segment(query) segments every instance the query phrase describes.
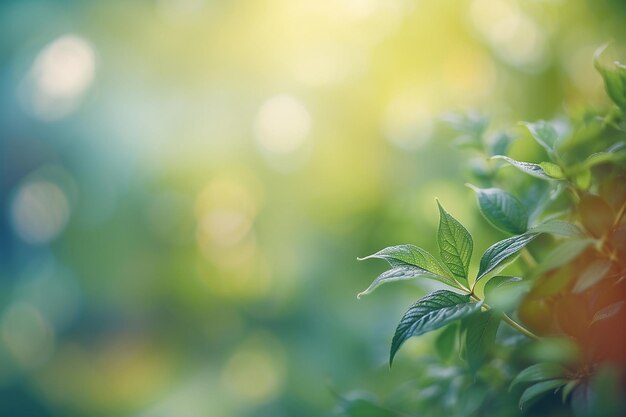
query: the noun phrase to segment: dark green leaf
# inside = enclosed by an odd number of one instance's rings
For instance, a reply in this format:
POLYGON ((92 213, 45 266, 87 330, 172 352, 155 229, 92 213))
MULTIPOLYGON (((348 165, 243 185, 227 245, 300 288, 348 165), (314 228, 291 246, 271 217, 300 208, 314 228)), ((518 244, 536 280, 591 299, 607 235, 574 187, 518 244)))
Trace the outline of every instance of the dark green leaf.
POLYGON ((535 382, 565 377, 567 371, 562 365, 551 363, 538 363, 522 370, 513 380, 510 385, 509 390, 511 390, 517 385, 523 383, 535 382))
POLYGON ((477 281, 493 270, 504 261, 516 254, 539 235, 531 232, 526 234, 514 236, 501 241, 494 244, 487 249, 481 258, 479 271, 476 281, 477 281))
POLYGON ((417 336, 442 327, 454 321, 470 315, 474 313, 480 309, 481 303, 470 303, 470 296, 458 294, 447 290, 439 290, 419 300, 413 305, 409 309, 402 318, 396 329, 392 342, 390 353, 390 366, 395 355, 402 344, 410 337, 417 336))
POLYGON ((440 214, 440 219, 438 233, 438 242, 441 258, 448 267, 458 281, 467 287, 468 283, 467 278, 471 256, 473 251, 473 241, 469 232, 452 216, 438 203, 440 214))
POLYGON ((562 401, 564 404, 572 391, 580 382, 579 380, 570 380, 565 386, 562 391, 562 401))
POLYGON ((550 391, 555 390, 559 387, 566 384, 568 380, 562 379, 556 379, 540 382, 531 386, 525 390, 520 398, 519 405, 520 409, 523 409, 525 405, 537 399, 542 395, 550 391))
POLYGON ((594 59, 594 65, 603 77, 606 90, 609 96, 622 110, 626 110, 626 67, 611 57, 611 55, 607 44, 596 51, 594 59))
POLYGON ((522 203, 513 195, 503 190, 496 188, 481 189, 469 184, 467 185, 476 192, 480 210, 484 217, 495 227, 505 232, 513 234, 519 234, 523 233, 527 230, 528 218, 528 212, 522 203))
POLYGON ((573 293, 580 293, 591 287, 603 279, 611 268, 612 264, 611 261, 604 259, 599 259, 594 261, 584 269, 579 276, 573 289, 573 293))
POLYGON ((572 223, 566 221, 558 220, 550 220, 530 228, 529 231, 531 233, 546 233, 563 236, 572 237, 579 237, 583 236, 583 232, 579 227, 572 223))
POLYGON ((466 331, 465 336, 465 354, 469 368, 473 372, 479 369, 484 362, 487 355, 494 344, 498 327, 500 322, 500 316, 491 310, 472 315, 464 319, 462 324, 466 331))
POLYGON ((535 123, 523 123, 528 129, 535 140, 550 153, 552 153, 559 138, 558 132, 554 128, 550 123, 542 120, 535 123))
POLYGON ((547 174, 541 166, 537 164, 519 161, 510 158, 505 156, 495 156, 491 159, 501 159, 505 161, 520 170, 532 176, 545 180, 554 180, 556 179, 547 174))

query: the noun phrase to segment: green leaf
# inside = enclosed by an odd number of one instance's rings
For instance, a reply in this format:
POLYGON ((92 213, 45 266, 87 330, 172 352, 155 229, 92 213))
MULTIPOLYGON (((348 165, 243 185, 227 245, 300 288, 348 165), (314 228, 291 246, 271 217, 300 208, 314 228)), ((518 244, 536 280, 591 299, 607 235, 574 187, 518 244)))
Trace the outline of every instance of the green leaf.
POLYGON ((500 321, 500 316, 491 310, 472 315, 464 319, 462 324, 466 331, 465 336, 465 354, 469 368, 473 372, 479 369, 484 362, 490 349, 494 346, 497 331, 500 321))
POLYGON ((606 91, 609 96, 622 110, 626 110, 626 66, 621 64, 610 56, 610 52, 607 44, 596 51, 594 59, 594 64, 596 68, 603 77, 606 91))
POLYGON ((541 166, 537 164, 519 161, 513 159, 505 156, 498 156, 500 155, 492 157, 492 159, 501 159, 520 170, 534 177, 539 178, 545 180, 556 180, 546 172, 541 166))
POLYGON ((596 165, 608 162, 613 162, 622 160, 626 158, 626 150, 614 151, 607 151, 595 153, 586 158, 584 162, 582 163, 582 167, 587 169, 591 168, 596 165))
POLYGON ((469 184, 467 185, 476 192, 480 211, 487 220, 495 227, 505 232, 513 234, 519 234, 523 233, 527 230, 528 218, 528 212, 522 203, 513 195, 503 190, 496 188, 481 189, 469 184))
POLYGON ((565 403, 570 394, 573 390, 580 382, 579 380, 570 380, 565 386, 562 391, 562 402, 565 403))
POLYGON ((385 248, 374 254, 361 258, 356 259, 364 260, 373 258, 384 259, 393 267, 405 264, 416 266, 443 278, 447 277, 453 282, 450 272, 431 254, 427 251, 419 247, 409 244, 404 244, 385 248))
POLYGON ((396 329, 391 345, 390 356, 390 367, 400 346, 410 337, 417 336, 442 327, 452 322, 474 313, 480 309, 482 303, 476 303, 470 302, 470 296, 458 294, 447 290, 439 290, 419 300, 413 305, 409 309, 402 318, 396 329))
POLYGON ((590 168, 585 168, 576 174, 574 178, 574 181, 577 187, 583 190, 587 190, 590 186, 592 177, 590 168))
POLYGON ((452 216, 437 202, 440 213, 440 219, 438 233, 438 242, 441 258, 459 282, 466 286, 469 284, 467 279, 470 261, 473 250, 473 241, 469 232, 452 216))
POLYGON ((531 386, 524 391, 521 396, 519 401, 519 405, 520 409, 523 409, 525 405, 537 399, 542 395, 550 391, 555 390, 559 387, 567 383, 567 379, 554 379, 537 383, 531 386))
POLYGON ((583 231, 579 227, 572 223, 566 221, 558 220, 549 220, 536 226, 530 228, 529 231, 531 233, 545 233, 569 237, 580 237, 584 235, 583 231))
POLYGON ((498 242, 488 248, 481 257, 479 270, 476 281, 477 281, 493 270, 504 261, 516 254, 539 235, 531 232, 526 234, 514 236, 498 242))
POLYGON ((371 293, 379 286, 385 283, 422 277, 436 280, 451 286, 455 288, 459 287, 458 283, 451 277, 451 273, 435 258, 427 251, 413 245, 400 245, 383 249, 376 253, 366 257, 356 259, 363 260, 374 258, 383 259, 387 261, 393 268, 380 275, 372 282, 368 288, 357 295, 357 298, 371 293))
POLYGON ((522 281, 522 277, 508 276, 495 276, 488 280, 485 285, 483 290, 485 299, 487 302, 493 293, 493 291, 500 287, 515 283, 522 281))
POLYGON ((558 132, 554 128, 550 123, 542 120, 538 121, 539 122, 533 123, 523 122, 522 124, 526 126, 535 140, 550 153, 552 153, 559 138, 558 132))
POLYGON ((377 400, 367 393, 353 393, 341 399, 341 409, 342 415, 353 417, 399 417, 401 414, 386 408, 379 404, 377 400))
POLYGON ((444 330, 439 334, 435 340, 435 346, 438 353, 441 358, 445 361, 450 359, 455 349, 457 343, 458 327, 455 322, 442 329, 444 330))
POLYGON ((580 293, 591 287, 603 279, 610 270, 612 265, 611 261, 604 259, 599 259, 594 261, 584 269, 579 276, 573 289, 573 293, 580 293))
MULTIPOLYGON (((382 273, 372 282, 368 288, 358 294, 357 293, 357 298, 371 293, 379 286, 386 283, 411 279, 419 277, 429 278, 443 282, 442 278, 423 269, 412 265, 404 264, 405 265, 400 265, 382 273)), ((454 282, 450 285, 457 285, 454 282)))
POLYGON ((517 385, 523 383, 535 382, 554 379, 557 378, 563 378, 567 373, 567 369, 558 364, 550 363, 538 363, 522 370, 513 380, 510 385, 509 390, 511 390, 517 385))
POLYGON ((595 241, 592 239, 570 239, 565 241, 554 249, 548 254, 544 258, 535 272, 535 274, 543 273, 566 264, 577 257, 581 253, 590 245, 595 241))
POLYGON ((565 175, 563 171, 560 166, 550 162, 541 162, 539 165, 547 175, 555 179, 564 179, 565 175))
POLYGON ((506 133, 500 133, 495 137, 491 143, 491 155, 505 155, 507 152, 509 147, 515 138, 506 133))

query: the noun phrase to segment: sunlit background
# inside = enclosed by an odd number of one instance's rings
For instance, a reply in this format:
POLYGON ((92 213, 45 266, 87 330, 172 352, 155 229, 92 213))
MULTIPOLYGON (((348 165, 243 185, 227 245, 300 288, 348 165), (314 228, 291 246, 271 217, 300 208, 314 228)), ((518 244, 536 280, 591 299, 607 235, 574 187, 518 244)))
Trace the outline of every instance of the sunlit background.
POLYGON ((410 341, 391 372, 386 365, 388 344, 395 321, 424 287, 408 284, 386 288, 357 302, 356 296, 384 266, 358 264, 355 258, 392 244, 412 242, 433 250, 437 216, 435 196, 472 231, 485 231, 475 245, 484 249, 498 237, 475 210, 471 191, 463 186, 464 158, 440 132, 438 121, 448 111, 478 110, 489 114, 496 125, 552 117, 589 105, 602 107, 609 104, 591 61, 594 49, 608 41, 626 39, 626 9, 620 0, 262 0, 256 1, 158 0, 147 1, 4 0, 0 10, 0 415, 15 416, 264 417, 333 415, 340 394, 365 388, 383 393, 412 374, 411 355, 431 342, 410 341))

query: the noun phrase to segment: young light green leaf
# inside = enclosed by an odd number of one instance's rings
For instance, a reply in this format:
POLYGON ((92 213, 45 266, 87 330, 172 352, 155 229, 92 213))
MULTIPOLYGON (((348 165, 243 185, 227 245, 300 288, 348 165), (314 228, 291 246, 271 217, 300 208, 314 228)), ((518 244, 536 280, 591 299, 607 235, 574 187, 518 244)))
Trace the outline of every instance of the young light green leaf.
POLYGON ((530 228, 528 233, 545 233, 569 237, 580 237, 584 235, 584 234, 580 228, 574 224, 566 221, 558 220, 549 220, 545 222, 530 228))
POLYGON ((547 174, 541 166, 537 164, 519 161, 513 159, 505 156, 498 155, 491 158, 494 159, 501 159, 520 170, 534 177, 539 178, 545 180, 554 180, 556 179, 547 174))
POLYGON ((484 361, 490 349, 494 345, 497 331, 500 321, 500 315, 491 310, 469 316, 462 321, 462 325, 465 330, 465 355, 470 370, 474 372, 480 368, 484 361))
POLYGON ((392 267, 399 266, 399 264, 406 264, 418 267, 430 272, 443 278, 448 278, 449 281, 453 282, 451 274, 436 258, 427 251, 419 247, 409 244, 404 244, 385 248, 374 254, 361 258, 356 259, 363 260, 374 258, 383 259, 387 261, 392 267))
POLYGON ((526 126, 537 143, 546 149, 549 154, 553 152, 556 144, 559 139, 559 134, 550 123, 543 120, 533 123, 523 122, 522 124, 526 126))
POLYGON ((604 80, 605 88, 609 96, 622 110, 626 110, 626 66, 621 64, 610 56, 611 55, 607 44, 597 50, 594 57, 594 64, 596 68, 600 73, 604 80))
POLYGON ((411 279, 419 277, 428 278, 440 281, 450 285, 456 286, 456 283, 434 274, 421 268, 407 264, 401 264, 381 274, 372 282, 368 288, 358 294, 357 297, 359 299, 364 295, 370 294, 379 286, 386 283, 411 279))
POLYGON ((580 382, 579 380, 570 380, 564 387, 562 391, 562 402, 565 403, 570 394, 573 390, 580 382))
POLYGON ((525 405, 530 403, 549 391, 555 390, 560 387, 567 383, 567 379, 553 379, 551 380, 543 381, 533 385, 526 389, 522 394, 519 401, 519 408, 523 409, 525 405))
POLYGON ((540 263, 538 267, 535 271, 535 274, 543 273, 566 264, 577 257, 581 253, 590 245, 595 242, 593 239, 568 239, 558 246, 545 256, 544 260, 540 263))
POLYGON ((442 327, 454 321, 470 315, 479 310, 482 304, 470 302, 470 296, 458 294, 447 290, 439 290, 419 300, 413 305, 409 309, 402 318, 396 329, 391 345, 390 356, 390 367, 400 346, 410 337, 417 336, 442 327))
POLYGON ((461 223, 448 213, 437 200, 440 214, 440 219, 438 233, 438 242, 441 258, 459 282, 466 286, 469 284, 467 279, 470 261, 473 250, 473 241, 470 234, 461 223))
POLYGON ((601 320, 607 319, 614 316, 621 310, 625 303, 625 301, 619 301, 608 306, 596 312, 592 320, 591 325, 601 320))
POLYGON ((543 170, 546 174, 555 179, 564 179, 565 175, 561 167, 560 166, 550 162, 541 162, 539 165, 543 170))
POLYGON ((479 270, 476 281, 477 281, 493 270, 504 261, 517 253, 538 236, 538 234, 532 233, 526 233, 526 234, 514 236, 498 242, 488 248, 481 257, 479 270))
POLYGON ((495 276, 488 280, 485 285, 483 291, 485 300, 489 300, 494 290, 500 287, 515 283, 522 281, 522 277, 510 276, 495 276))
POLYGON ((606 259, 599 259, 594 261, 584 269, 579 276, 573 289, 573 293, 580 293, 591 287, 603 279, 607 274, 611 268, 612 262, 606 259))
POLYGON ((582 163, 582 167, 587 169, 591 168, 596 165, 608 162, 620 161, 626 158, 626 150, 620 150, 618 151, 610 151, 598 152, 593 154, 586 158, 584 162, 582 163))
POLYGON ((522 370, 513 380, 510 385, 509 390, 511 390, 517 385, 523 383, 535 382, 565 377, 567 373, 567 369, 558 364, 550 363, 538 363, 522 370))
POLYGON ((519 234, 523 233, 527 230, 528 218, 528 212, 522 203, 513 195, 503 190, 496 188, 481 189, 470 184, 467 185, 476 192, 479 208, 482 215, 495 227, 505 232, 513 234, 519 234))

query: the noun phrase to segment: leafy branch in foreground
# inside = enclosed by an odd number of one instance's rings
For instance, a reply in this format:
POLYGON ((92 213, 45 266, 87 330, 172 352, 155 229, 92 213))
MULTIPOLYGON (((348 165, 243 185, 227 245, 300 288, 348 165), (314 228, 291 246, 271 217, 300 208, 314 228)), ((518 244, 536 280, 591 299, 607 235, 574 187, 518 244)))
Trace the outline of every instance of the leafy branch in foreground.
MULTIPOLYGON (((490 245, 479 259, 476 274, 471 274, 474 239, 467 229, 437 201, 440 216, 436 239, 439 251, 439 258, 422 248, 409 244, 389 247, 362 259, 385 259, 391 268, 380 275, 358 297, 372 292, 382 284, 409 279, 428 279, 437 281, 445 287, 417 300, 402 317, 394 333, 389 356, 390 367, 405 340, 442 328, 434 343, 443 359, 449 361, 455 348, 474 377, 489 364, 503 322, 522 335, 516 340, 539 345, 554 339, 574 342, 576 355, 560 358, 540 358, 509 378, 512 392, 524 387, 519 396, 519 409, 527 409, 547 393, 561 391, 562 403, 569 399, 580 408, 592 410, 588 413, 576 411, 582 416, 594 415, 593 407, 604 409, 595 399, 607 364, 611 364, 614 381, 626 380, 626 336, 621 330, 626 318, 626 129, 626 66, 608 58, 606 47, 596 54, 595 63, 604 80, 608 95, 618 105, 605 114, 592 113, 579 119, 552 121, 522 122, 518 136, 499 131, 489 140, 487 118, 474 114, 449 118, 452 126, 460 134, 454 143, 477 154, 473 166, 479 167, 469 187, 475 192, 480 213, 491 226, 508 236, 490 245), (525 161, 508 152, 513 140, 527 140, 543 157, 538 161, 525 161), (520 276, 499 275, 502 270, 514 263, 520 276), (504 169, 509 165, 518 170, 504 169)), ((488 407, 484 395, 470 410, 488 407)), ((505 360, 516 359, 514 350, 505 360)), ((626 387, 614 382, 626 393, 626 387)), ((619 403, 619 394, 612 401, 619 403)), ((616 415, 609 411, 601 415, 616 415)), ((489 372, 497 372, 495 365, 489 372)))

